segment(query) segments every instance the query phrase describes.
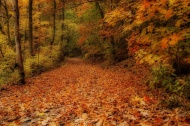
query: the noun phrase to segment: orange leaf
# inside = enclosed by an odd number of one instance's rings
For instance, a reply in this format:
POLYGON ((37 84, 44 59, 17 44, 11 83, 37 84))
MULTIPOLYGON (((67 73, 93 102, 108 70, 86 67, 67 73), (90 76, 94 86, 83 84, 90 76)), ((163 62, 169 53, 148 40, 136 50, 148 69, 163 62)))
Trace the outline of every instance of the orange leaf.
POLYGON ((166 20, 167 20, 171 17, 172 17, 173 10, 171 9, 167 11, 165 15, 166 20))
POLYGON ((171 41, 168 43, 173 46, 175 45, 182 39, 179 34, 173 34, 171 37, 171 41))
POLYGON ((146 0, 144 0, 143 3, 142 3, 145 9, 150 7, 150 2, 146 0))
POLYGON ((150 97, 146 96, 143 97, 143 98, 145 102, 150 102, 151 101, 150 97))
POLYGON ((161 42, 162 48, 163 49, 167 48, 168 46, 168 38, 163 38, 161 42))

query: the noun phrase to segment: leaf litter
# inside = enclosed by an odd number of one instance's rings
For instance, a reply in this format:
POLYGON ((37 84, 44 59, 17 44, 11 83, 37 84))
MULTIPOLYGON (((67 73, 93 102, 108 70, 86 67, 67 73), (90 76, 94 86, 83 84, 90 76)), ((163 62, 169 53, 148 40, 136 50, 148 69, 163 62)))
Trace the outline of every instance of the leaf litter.
POLYGON ((8 89, 0 92, 0 125, 5 126, 72 126, 129 126, 127 125, 142 126, 176 125, 190 126, 190 113, 179 108, 171 110, 162 108, 158 105, 160 102, 158 96, 151 95, 151 93, 147 93, 148 88, 145 84, 141 85, 136 83, 140 79, 132 73, 122 68, 118 68, 102 69, 99 64, 94 64, 75 58, 69 58, 66 63, 66 64, 59 68, 41 74, 41 75, 27 79, 27 84, 19 86, 17 85, 7 87, 8 89))

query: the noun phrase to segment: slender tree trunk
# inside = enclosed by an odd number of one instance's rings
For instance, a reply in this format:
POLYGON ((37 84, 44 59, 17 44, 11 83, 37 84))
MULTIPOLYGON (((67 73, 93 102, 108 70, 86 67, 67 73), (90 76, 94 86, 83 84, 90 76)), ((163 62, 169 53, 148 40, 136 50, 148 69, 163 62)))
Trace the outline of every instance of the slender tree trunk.
POLYGON ((112 12, 113 8, 113 0, 110 0, 110 9, 112 12))
POLYGON ((10 33, 10 20, 8 19, 10 19, 9 15, 8 8, 6 1, 4 1, 0 0, 0 29, 4 35, 5 33, 2 29, 4 24, 5 25, 6 23, 7 27, 7 39, 10 46, 11 44, 11 46, 15 44, 11 42, 10 33), (7 17, 4 17, 3 13, 2 14, 3 10, 2 12, 2 7, 3 7, 5 11, 5 16, 7 17), (4 18, 6 19, 4 22, 4 18))
POLYGON ((16 52, 16 61, 17 63, 20 76, 20 80, 21 84, 24 84, 25 82, 25 75, 24 71, 23 62, 21 51, 21 46, 19 32, 19 11, 18 4, 18 0, 13 0, 14 5, 13 6, 14 10, 15 22, 15 36, 16 52))
POLYGON ((2 8, 2 0, 0 0, 0 26, 3 21, 2 8))
POLYGON ((1 46, 0 48, 0 52, 3 58, 4 58, 4 56, 1 46))
POLYGON ((1 8, 2 4, 2 0, 0 0, 0 22, 1 24, 2 12, 2 6, 1 8))
POLYGON ((63 4, 62 2, 63 6, 62 4, 62 34, 61 39, 62 41, 61 46, 63 44, 64 38, 64 33, 63 35, 64 31, 63 33, 64 29, 64 25, 65 15, 65 8, 64 10, 65 4, 65 0, 62 0, 63 4))
POLYGON ((56 0, 54 0, 53 3, 53 10, 54 8, 53 13, 53 37, 51 43, 51 47, 53 44, 55 39, 56 25, 56 21, 55 23, 56 19, 56 0))
POLYGON ((6 21, 7 27, 7 36, 8 42, 12 47, 14 44, 15 43, 11 42, 10 33, 10 21, 8 9, 6 1, 4 1, 5 8, 6 14, 6 19, 7 23, 6 21))
POLYGON ((2 17, 3 19, 2 14, 2 0, 0 0, 0 31, 2 31, 2 17))
POLYGON ((97 1, 94 3, 96 4, 96 8, 99 10, 101 18, 103 19, 104 17, 104 13, 100 6, 99 2, 97 1))
POLYGON ((31 0, 29 0, 29 48, 30 56, 33 56, 33 24, 32 11, 33 7, 32 9, 33 3, 33 1, 31 0))

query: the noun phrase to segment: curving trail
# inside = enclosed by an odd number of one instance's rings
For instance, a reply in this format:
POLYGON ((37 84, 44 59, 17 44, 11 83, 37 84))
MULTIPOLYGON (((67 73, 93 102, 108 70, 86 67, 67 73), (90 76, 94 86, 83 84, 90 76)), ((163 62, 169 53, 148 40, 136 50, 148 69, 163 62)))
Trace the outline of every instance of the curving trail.
POLYGON ((189 125, 190 122, 186 113, 179 109, 171 110, 165 110, 160 107, 158 97, 151 92, 145 84, 140 84, 141 80, 140 78, 134 75, 125 69, 115 67, 108 69, 102 69, 100 65, 87 62, 77 58, 69 58, 63 66, 47 72, 35 77, 27 79, 27 83, 25 85, 17 86, 16 85, 8 87, 4 90, 0 91, 0 125, 5 126, 9 125, 30 126, 61 126, 65 125, 72 126, 115 126, 115 125, 122 126, 126 126, 130 125, 134 126, 147 125, 145 126, 172 125, 189 125))

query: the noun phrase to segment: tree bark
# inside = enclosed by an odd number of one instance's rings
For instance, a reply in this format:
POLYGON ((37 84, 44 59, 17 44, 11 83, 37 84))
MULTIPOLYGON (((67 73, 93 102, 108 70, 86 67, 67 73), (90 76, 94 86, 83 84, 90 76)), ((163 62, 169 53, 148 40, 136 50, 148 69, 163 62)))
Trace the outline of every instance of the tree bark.
POLYGON ((56 25, 56 21, 55 23, 56 17, 56 0, 53 0, 53 37, 51 43, 51 47, 53 44, 55 39, 56 25))
POLYGON ((10 19, 7 5, 6 1, 4 1, 5 8, 6 14, 6 19, 7 23, 6 21, 7 27, 7 36, 8 42, 12 47, 14 44, 15 43, 11 42, 10 33, 10 19))
POLYGON ((14 44, 15 43, 11 42, 10 33, 10 19, 9 15, 8 8, 6 1, 4 1, 0 0, 0 20, 1 18, 0 23, 0 30, 5 34, 3 30, 2 29, 4 24, 8 25, 7 26, 7 38, 9 45, 13 46, 14 44), (4 11, 2 11, 2 7, 3 7, 5 11, 5 16, 6 16, 5 18, 2 12, 4 11), (7 19, 5 20, 5 22, 3 18, 7 19))
POLYGON ((0 52, 3 58, 4 58, 4 56, 1 46, 0 48, 0 52))
POLYGON ((20 80, 21 84, 25 84, 25 75, 24 71, 23 60, 21 52, 21 45, 20 41, 19 28, 19 13, 18 0, 13 0, 14 5, 13 5, 15 20, 15 36, 16 52, 16 63, 17 63, 20 76, 20 80))
POLYGON ((96 4, 96 8, 99 10, 101 18, 103 19, 104 17, 104 13, 100 6, 98 1, 96 1, 95 4, 96 4))
POLYGON ((65 0, 62 0, 62 34, 61 39, 62 41, 61 46, 63 44, 64 38, 64 33, 63 35, 64 31, 63 33, 64 30, 64 26, 65 28, 64 24, 65 16, 65 7, 64 9, 65 5, 65 0))
POLYGON ((32 13, 33 7, 32 9, 33 3, 33 1, 31 0, 29 0, 29 12, 28 10, 29 14, 29 48, 30 56, 33 56, 33 22, 32 13))
POLYGON ((2 19, 3 21, 2 17, 3 19, 2 12, 2 0, 0 0, 0 31, 2 31, 2 19))
POLYGON ((0 26, 2 21, 3 21, 2 8, 2 0, 0 0, 0 26))

